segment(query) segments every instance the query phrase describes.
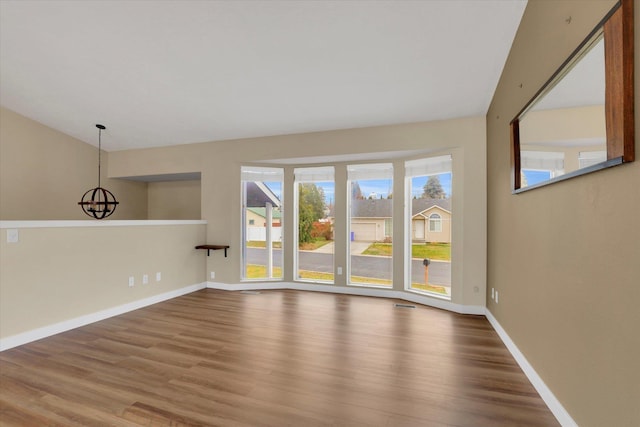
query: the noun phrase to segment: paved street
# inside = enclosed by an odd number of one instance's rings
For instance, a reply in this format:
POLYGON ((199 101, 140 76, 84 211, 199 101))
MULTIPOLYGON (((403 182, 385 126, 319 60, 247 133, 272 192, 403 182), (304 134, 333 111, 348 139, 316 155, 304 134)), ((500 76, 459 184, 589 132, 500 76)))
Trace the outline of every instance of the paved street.
MULTIPOLYGON (((391 267, 391 257, 352 255, 352 274, 356 276, 390 279, 389 274, 391 267)), ((332 254, 315 251, 302 251, 299 255, 300 268, 305 270, 330 273, 334 271, 332 254)), ((429 283, 450 286, 451 280, 450 262, 432 261, 429 267, 429 283)), ((261 248, 247 248, 248 264, 264 265, 266 258, 266 250, 261 248)), ((413 259, 412 264, 412 282, 424 283, 424 267, 421 259, 413 259)), ((281 267, 281 249, 274 249, 274 267, 281 267)))

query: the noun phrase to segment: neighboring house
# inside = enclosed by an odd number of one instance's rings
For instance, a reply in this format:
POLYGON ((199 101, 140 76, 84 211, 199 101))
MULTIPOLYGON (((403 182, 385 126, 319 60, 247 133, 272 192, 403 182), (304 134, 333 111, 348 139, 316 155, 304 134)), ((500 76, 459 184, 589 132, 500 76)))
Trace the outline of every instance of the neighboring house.
POLYGON ((412 242, 451 243, 451 199, 420 199, 412 199, 412 242))
MULTIPOLYGON (((419 242, 451 243, 451 199, 420 199, 412 199, 412 241, 419 242)), ((356 241, 381 242, 392 238, 392 199, 365 199, 352 202, 351 221, 351 239, 356 241)))
MULTIPOLYGON (((266 227, 266 208, 262 207, 249 207, 247 209, 246 216, 247 226, 252 227, 266 227)), ((281 227, 281 212, 279 208, 274 208, 272 211, 272 227, 281 227)))
POLYGON ((351 240, 371 242, 381 242, 392 237, 392 199, 363 199, 353 201, 351 207, 351 224, 350 228, 351 234, 351 240))

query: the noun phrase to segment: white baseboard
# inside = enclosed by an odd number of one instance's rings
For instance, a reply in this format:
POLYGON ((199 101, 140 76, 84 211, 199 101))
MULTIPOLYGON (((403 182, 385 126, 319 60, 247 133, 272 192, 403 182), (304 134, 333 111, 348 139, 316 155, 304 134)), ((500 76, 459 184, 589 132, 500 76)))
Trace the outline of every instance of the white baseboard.
POLYGON ((533 367, 511 339, 506 332, 492 314, 487 307, 485 314, 486 317, 527 377, 560 424, 564 427, 579 427, 577 424, 537 373, 533 367))
POLYGON ((398 291, 383 289, 353 286, 348 287, 322 284, 295 282, 275 282, 271 283, 265 282, 256 283, 250 282, 244 282, 236 284, 227 284, 215 282, 207 282, 207 288, 231 291, 253 290, 286 289, 347 294, 363 296, 381 297, 404 300, 420 304, 463 314, 485 315, 485 306, 471 306, 453 303, 449 301, 438 298, 433 298, 409 292, 398 291))
POLYGON ((128 312, 193 292, 199 290, 203 289, 208 285, 205 283, 200 283, 153 296, 96 312, 25 332, 0 339, 0 351, 2 351, 63 332, 128 312))

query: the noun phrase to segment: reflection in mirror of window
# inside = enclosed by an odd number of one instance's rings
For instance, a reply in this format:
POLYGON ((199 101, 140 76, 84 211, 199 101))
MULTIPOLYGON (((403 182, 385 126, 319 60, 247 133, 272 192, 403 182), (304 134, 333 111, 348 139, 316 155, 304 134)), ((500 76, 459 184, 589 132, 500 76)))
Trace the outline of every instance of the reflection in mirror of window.
POLYGON ((241 170, 242 190, 242 221, 243 225, 242 254, 242 279, 249 280, 282 279, 283 275, 282 268, 283 263, 282 246, 282 216, 283 212, 282 195, 284 172, 283 168, 247 167, 242 166, 241 170))
POLYGON ((423 159, 413 160, 405 162, 406 199, 408 203, 406 220, 410 225, 407 238, 408 246, 407 253, 412 254, 407 257, 408 282, 407 288, 414 291, 437 295, 447 298, 451 298, 451 252, 452 210, 452 157, 447 155, 423 159), (427 258, 429 265, 424 265, 427 258))
POLYGON ((606 151, 604 45, 601 34, 585 52, 552 88, 527 111, 520 121, 520 147, 521 169, 525 179, 521 181, 521 188, 538 184, 584 167, 585 162, 579 162, 579 153, 589 151, 606 151))
POLYGON ((579 167, 582 168, 588 167, 602 162, 606 161, 607 157, 607 153, 606 150, 599 150, 595 151, 586 151, 580 152, 578 157, 579 167))
POLYGON ((334 166, 320 167, 294 168, 296 195, 296 230, 297 246, 296 253, 296 279, 322 283, 334 283, 334 251, 333 228, 335 214, 334 209, 335 193, 334 166))

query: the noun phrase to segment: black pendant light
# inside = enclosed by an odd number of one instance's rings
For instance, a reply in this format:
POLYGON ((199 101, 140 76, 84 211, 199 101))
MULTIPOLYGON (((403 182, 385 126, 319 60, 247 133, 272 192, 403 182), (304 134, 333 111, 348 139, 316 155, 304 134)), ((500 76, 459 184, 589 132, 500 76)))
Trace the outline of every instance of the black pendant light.
POLYGON ((98 187, 88 190, 83 196, 81 202, 78 203, 86 214, 96 219, 103 219, 108 217, 115 211, 116 207, 119 203, 111 192, 101 187, 101 131, 107 128, 100 124, 96 124, 96 126, 99 130, 98 173, 98 187))

